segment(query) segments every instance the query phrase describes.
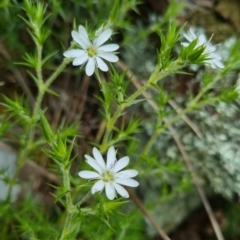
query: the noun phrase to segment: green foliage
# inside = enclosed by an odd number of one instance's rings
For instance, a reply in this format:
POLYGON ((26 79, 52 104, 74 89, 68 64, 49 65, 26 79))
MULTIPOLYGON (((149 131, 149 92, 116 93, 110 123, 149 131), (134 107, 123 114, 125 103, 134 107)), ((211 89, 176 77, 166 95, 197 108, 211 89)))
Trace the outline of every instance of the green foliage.
POLYGON ((167 32, 164 32, 161 30, 158 31, 159 34, 161 39, 161 47, 158 58, 158 67, 161 69, 166 69, 170 63, 172 50, 176 44, 179 40, 181 29, 178 29, 176 22, 170 22, 167 29, 167 32))
POLYGON ((228 60, 226 64, 226 68, 225 73, 227 73, 231 70, 239 70, 240 68, 240 60, 239 56, 240 46, 240 42, 238 39, 231 47, 229 52, 229 56, 228 60))
POLYGON ((28 26, 31 30, 29 32, 32 38, 36 45, 42 46, 45 41, 50 33, 49 29, 43 28, 43 25, 47 19, 50 15, 46 16, 45 15, 46 11, 46 7, 43 3, 39 2, 35 3, 33 1, 29 0, 25 0, 23 9, 24 9, 27 15, 29 20, 27 20, 24 18, 20 16, 28 26))
POLYGON ((19 121, 23 122, 25 124, 32 124, 32 121, 30 115, 29 117, 30 113, 28 106, 24 107, 25 101, 24 97, 17 97, 16 95, 14 100, 13 100, 5 96, 3 96, 5 103, 2 103, 2 105, 6 107, 6 111, 10 112, 9 118, 10 117, 15 117, 17 116, 19 121))
POLYGON ((0 137, 3 138, 4 134, 5 133, 11 128, 14 123, 9 121, 7 120, 9 119, 1 119, 0 122, 0 137))
POLYGON ((224 232, 228 238, 233 238, 233 239, 237 237, 237 238, 240 237, 240 232, 238 223, 239 221, 239 215, 238 213, 240 209, 239 205, 235 203, 227 206, 227 210, 229 210, 227 214, 227 221, 224 228, 224 232), (231 209, 228 209, 229 208, 231 209))
MULTIPOLYGON (((223 71, 203 68, 192 76, 197 79, 189 84, 196 84, 195 93, 185 89, 179 94, 178 86, 182 84, 179 79, 179 72, 194 74, 188 70, 192 64, 204 64, 211 57, 205 51, 207 42, 199 47, 196 39, 185 48, 181 43, 182 28, 175 20, 177 13, 184 7, 176 1, 171 1, 167 10, 163 15, 154 14, 146 17, 146 23, 136 16, 140 15, 139 1, 134 0, 120 1, 91 0, 81 1, 49 1, 48 5, 40 1, 25 0, 12 2, 5 0, 0 3, 2 22, 0 26, 4 46, 17 52, 13 54, 16 70, 21 65, 35 83, 36 101, 31 105, 25 96, 3 97, 4 114, 0 117, 0 138, 15 145, 17 159, 16 170, 11 178, 6 173, 8 168, 0 169, 0 180, 9 187, 6 200, 0 203, 1 239, 104 239, 114 239, 118 240, 131 239, 149 239, 155 234, 137 207, 129 200, 119 198, 109 201, 103 192, 92 195, 91 188, 94 183, 90 178, 88 182, 77 177, 77 171, 85 169, 84 156, 89 149, 89 140, 104 153, 110 146, 117 145, 120 157, 129 156, 131 167, 139 172, 138 179, 141 184, 134 194, 144 205, 164 228, 170 231, 185 218, 189 210, 197 206, 200 201, 186 167, 168 127, 175 127, 180 140, 184 143, 192 163, 204 185, 230 199, 236 194, 240 196, 239 181, 239 124, 231 122, 239 117, 239 91, 236 79, 239 68, 239 41, 236 40, 228 50, 228 60, 223 71), (119 55, 135 76, 131 76, 122 64, 110 66, 110 74, 101 74, 98 68, 94 79, 89 80, 89 90, 96 89, 97 78, 100 91, 94 92, 98 103, 96 109, 88 109, 92 116, 97 110, 103 114, 95 114, 97 127, 89 131, 84 121, 80 131, 80 123, 71 123, 61 119, 55 127, 45 114, 52 111, 43 110, 44 97, 48 92, 60 98, 59 87, 53 88, 54 82, 63 73, 79 77, 79 69, 65 68, 73 60, 62 57, 62 52, 69 44, 72 29, 76 29, 79 24, 84 25, 92 38, 104 29, 111 28, 115 32, 111 40, 120 44, 119 55), (36 160, 36 167, 46 178, 54 202, 45 207, 45 193, 25 187, 20 200, 15 202, 10 198, 11 188, 17 183, 24 187, 24 182, 18 180, 19 173, 27 163, 36 160), (206 139, 199 139, 181 119, 185 114, 189 114, 206 139), (173 97, 181 107, 170 108, 169 104, 173 97), (28 41, 26 26, 33 41, 28 41)), ((233 214, 234 222, 228 222, 228 230, 236 228, 237 217, 233 214)), ((71 43, 69 49, 72 49, 75 43, 71 43)), ((87 105, 91 101, 87 98, 87 105)))
POLYGON ((186 47, 181 46, 180 54, 180 58, 181 58, 189 63, 195 63, 199 64, 204 62, 205 58, 205 56, 201 54, 205 53, 204 52, 205 46, 201 45, 202 46, 197 47, 198 41, 198 39, 196 39, 193 41, 186 47))
POLYGON ((40 120, 44 135, 44 136, 47 141, 47 142, 51 143, 55 140, 55 136, 50 125, 47 120, 43 112, 41 110, 40 113, 40 120))

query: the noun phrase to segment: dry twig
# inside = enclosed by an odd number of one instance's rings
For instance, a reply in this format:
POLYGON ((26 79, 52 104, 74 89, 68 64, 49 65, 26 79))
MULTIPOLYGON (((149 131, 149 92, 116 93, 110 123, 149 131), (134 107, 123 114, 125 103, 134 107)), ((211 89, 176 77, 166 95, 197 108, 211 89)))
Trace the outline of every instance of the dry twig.
MULTIPOLYGON (((13 70, 13 74, 15 78, 19 83, 21 87, 26 94, 30 100, 30 103, 33 108, 33 106, 35 102, 35 100, 30 90, 25 81, 25 80, 20 71, 14 68, 13 70)), ((7 50, 5 48, 1 41, 0 42, 0 52, 5 59, 9 61, 11 60, 11 57, 7 50)))
POLYGON ((161 237, 165 240, 171 240, 166 234, 162 228, 161 228, 157 222, 151 215, 144 206, 136 195, 128 188, 126 188, 129 194, 129 195, 131 198, 139 208, 149 220, 156 229, 161 237))
MULTIPOLYGON (((199 182, 197 177, 195 173, 189 157, 185 150, 185 149, 181 141, 177 135, 173 127, 169 126, 168 128, 172 135, 181 153, 189 172, 190 172, 193 182, 197 190, 202 201, 209 218, 213 227, 215 233, 218 240, 224 240, 220 227, 215 217, 211 207, 204 191, 199 182)), ((148 92, 143 92, 142 94, 153 108, 154 110, 158 110, 158 107, 155 102, 151 101, 151 96, 148 92)), ((128 75, 131 79, 134 86, 138 89, 141 87, 141 84, 137 77, 135 76, 129 71, 128 74, 130 75, 128 75)), ((126 70, 125 66, 121 61, 119 65, 124 71, 126 70)), ((168 122, 168 118, 167 120, 165 117, 164 122, 168 122)), ((195 128, 194 132, 196 132, 195 130, 199 128, 195 128)), ((198 133, 202 133, 201 132, 197 130, 198 133)), ((192 123, 191 126, 193 126, 192 123)))
MULTIPOLYGON (((141 87, 142 85, 139 79, 129 70, 128 70, 127 66, 123 62, 119 60, 117 63, 117 65, 122 69, 120 70, 126 71, 127 69, 127 76, 132 79, 131 80, 134 85, 137 89, 141 87)), ((184 120, 200 139, 203 139, 203 136, 201 132, 197 126, 185 115, 184 114, 181 118, 184 120)), ((180 108, 174 100, 169 100, 168 103, 178 114, 180 110, 180 108)), ((158 91, 154 88, 151 88, 155 91, 158 91)), ((150 94, 148 97, 150 98, 150 94)))

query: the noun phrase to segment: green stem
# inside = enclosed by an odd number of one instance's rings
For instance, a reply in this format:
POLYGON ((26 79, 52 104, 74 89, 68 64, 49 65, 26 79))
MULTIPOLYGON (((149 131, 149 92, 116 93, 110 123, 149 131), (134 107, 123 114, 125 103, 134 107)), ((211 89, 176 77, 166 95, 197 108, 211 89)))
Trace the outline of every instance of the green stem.
POLYGON ((69 168, 66 168, 62 167, 61 170, 62 170, 63 178, 63 187, 66 192, 66 204, 67 216, 66 218, 64 227, 60 238, 58 239, 63 240, 73 238, 74 238, 73 231, 74 233, 75 227, 73 221, 73 219, 76 213, 78 212, 76 206, 73 205, 72 201, 70 183, 70 179, 69 168))
POLYGON ((106 131, 103 140, 102 144, 100 147, 100 151, 103 152, 107 149, 110 135, 112 131, 117 120, 121 114, 124 109, 129 106, 130 106, 133 101, 145 91, 153 84, 155 84, 160 80, 172 73, 176 72, 179 68, 183 67, 183 66, 179 60, 177 60, 173 62, 167 68, 159 72, 157 67, 151 75, 149 79, 145 84, 129 97, 120 105, 118 107, 112 118, 107 122, 106 127, 106 131))
POLYGON ((63 70, 66 66, 73 59, 65 58, 62 63, 59 67, 49 78, 44 85, 43 81, 42 76, 41 62, 42 48, 38 46, 37 48, 38 54, 38 63, 36 71, 39 84, 38 83, 39 89, 37 90, 39 90, 37 98, 34 107, 32 115, 32 123, 27 134, 25 146, 20 152, 19 158, 18 159, 16 171, 15 171, 8 189, 7 199, 10 201, 11 199, 11 195, 12 189, 15 183, 20 171, 22 167, 26 161, 29 155, 31 150, 35 132, 35 126, 37 119, 38 114, 41 107, 41 104, 45 93, 48 88, 51 84, 56 78, 63 70))
POLYGON ((159 131, 156 130, 152 135, 146 145, 144 149, 145 150, 143 150, 141 155, 146 156, 150 150, 156 139, 159 135, 160 134, 159 131))
POLYGON ((165 129, 167 128, 175 122, 184 115, 193 109, 197 107, 198 107, 199 101, 206 92, 207 91, 220 79, 221 75, 220 72, 208 85, 203 88, 202 88, 195 98, 191 100, 190 104, 188 105, 186 109, 183 110, 178 114, 166 123, 163 127, 161 132, 165 129))
POLYGON ((166 122, 162 127, 162 128, 155 132, 152 136, 144 149, 143 153, 141 154, 146 155, 147 155, 151 148, 153 144, 155 139, 166 129, 173 124, 183 116, 192 110, 197 107, 199 108, 204 106, 209 102, 203 102, 203 104, 200 104, 199 101, 206 92, 207 91, 220 79, 221 75, 221 73, 219 73, 209 84, 200 90, 200 91, 194 99, 192 99, 188 106, 171 119, 166 122))
POLYGON ((38 83, 41 84, 43 83, 42 70, 42 46, 38 45, 37 45, 37 62, 36 71, 37 75, 38 83))
POLYGON ((90 191, 84 196, 83 197, 80 201, 75 204, 75 205, 79 207, 91 196, 92 196, 92 192, 90 191))
POLYGON ((109 142, 109 138, 112 131, 114 127, 115 123, 121 114, 124 109, 136 98, 143 92, 151 85, 151 82, 149 81, 147 82, 133 94, 128 98, 125 100, 123 104, 119 105, 116 111, 113 116, 109 121, 106 126, 106 131, 103 140, 103 142, 100 148, 100 151, 103 152, 107 149, 108 145, 106 144, 109 142))
POLYGON ((65 58, 62 62, 60 66, 58 68, 46 81, 44 85, 45 90, 49 89, 48 88, 57 77, 64 69, 72 60, 71 58, 65 58))
POLYGON ((202 97, 206 92, 207 91, 219 80, 221 79, 221 72, 219 72, 215 77, 208 85, 201 89, 197 96, 193 99, 189 105, 192 105, 192 107, 196 107, 195 106, 202 97))

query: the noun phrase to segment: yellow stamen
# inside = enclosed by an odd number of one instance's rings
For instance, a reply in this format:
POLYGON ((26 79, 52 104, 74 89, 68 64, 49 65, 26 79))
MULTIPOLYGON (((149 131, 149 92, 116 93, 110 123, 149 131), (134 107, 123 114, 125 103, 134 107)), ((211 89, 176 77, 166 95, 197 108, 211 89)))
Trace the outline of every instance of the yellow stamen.
POLYGON ((102 178, 103 176, 103 181, 108 182, 114 179, 114 175, 113 177, 112 173, 107 171, 108 172, 103 173, 102 178))
POLYGON ((91 57, 95 56, 97 52, 96 51, 93 47, 89 47, 87 50, 87 52, 89 56, 90 57, 91 57))

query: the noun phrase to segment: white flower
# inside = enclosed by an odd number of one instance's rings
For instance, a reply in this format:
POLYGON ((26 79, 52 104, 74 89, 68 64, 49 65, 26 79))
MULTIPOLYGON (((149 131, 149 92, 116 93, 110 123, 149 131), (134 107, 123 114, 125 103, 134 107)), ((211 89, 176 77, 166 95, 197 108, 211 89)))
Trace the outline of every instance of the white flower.
POLYGON ((205 63, 214 69, 219 68, 224 68, 224 66, 221 60, 222 59, 220 55, 216 53, 214 53, 216 50, 216 46, 213 46, 210 42, 211 38, 207 41, 206 37, 204 34, 196 35, 191 27, 188 32, 183 34, 184 36, 188 41, 189 42, 184 42, 181 44, 185 47, 187 47, 190 43, 196 39, 198 40, 197 44, 195 48, 197 48, 204 44, 205 48, 205 49, 203 53, 207 55, 207 60, 206 58, 205 63))
POLYGON ((129 161, 129 157, 125 156, 117 161, 116 156, 116 152, 113 146, 109 148, 107 155, 107 162, 105 163, 101 154, 97 148, 93 147, 93 154, 94 158, 90 157, 92 156, 85 155, 86 160, 89 165, 96 170, 96 172, 92 171, 81 171, 77 174, 82 178, 89 179, 96 179, 98 180, 93 186, 91 190, 92 194, 97 192, 101 192, 105 188, 105 192, 108 199, 113 200, 116 196, 116 192, 123 197, 128 198, 129 196, 128 192, 120 185, 124 185, 132 187, 136 187, 140 184, 138 182, 131 178, 136 176, 139 173, 134 169, 128 170, 119 171, 128 165, 129 161))
POLYGON ((110 62, 117 62, 118 58, 113 52, 119 48, 119 45, 115 44, 111 44, 103 45, 112 35, 112 29, 107 29, 104 31, 91 42, 89 39, 88 34, 85 28, 80 25, 77 32, 72 30, 71 34, 74 40, 82 49, 75 49, 69 50, 64 52, 63 55, 68 58, 74 58, 73 63, 74 66, 83 65, 86 63, 86 68, 85 70, 87 75, 90 76, 94 73, 95 65, 103 71, 108 71, 108 67, 102 59, 104 59, 110 62))

